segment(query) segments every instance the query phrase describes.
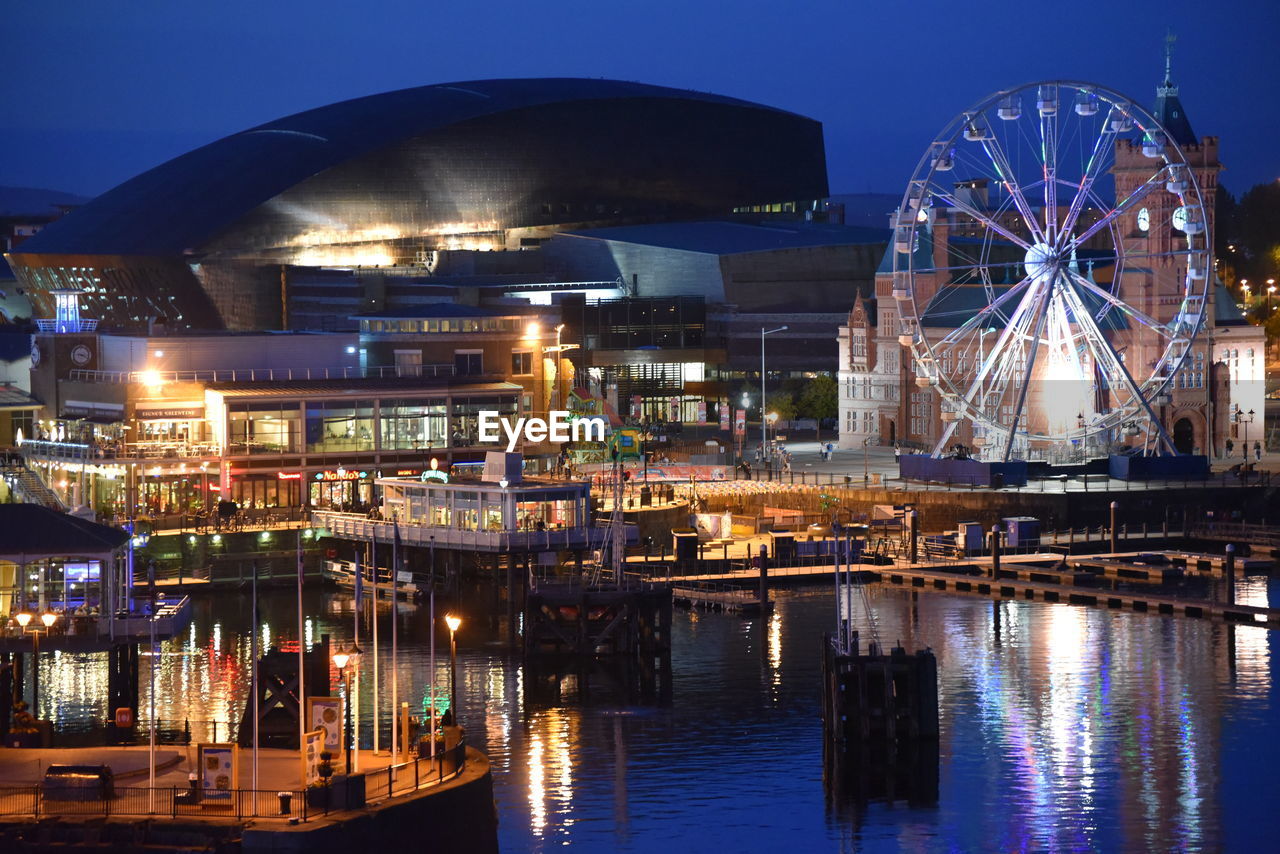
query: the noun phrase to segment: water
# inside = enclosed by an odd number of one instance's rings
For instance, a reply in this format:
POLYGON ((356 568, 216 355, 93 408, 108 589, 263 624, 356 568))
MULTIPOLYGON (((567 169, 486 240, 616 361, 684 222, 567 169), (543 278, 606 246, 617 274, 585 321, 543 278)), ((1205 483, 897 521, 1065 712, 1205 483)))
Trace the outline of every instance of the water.
MULTIPOLYGON (((824 792, 819 704, 820 636, 830 623, 832 596, 822 588, 779 593, 777 611, 765 620, 677 611, 674 627, 673 701, 668 707, 571 704, 547 708, 526 701, 525 675, 497 641, 505 630, 476 607, 465 607, 459 654, 460 714, 472 743, 491 755, 502 851, 633 851, 1074 850, 1267 849, 1280 831, 1280 811, 1274 810, 1278 764, 1276 634, 1254 627, 1227 628, 1191 621, 1073 607, 929 593, 912 602, 908 591, 872 589, 869 593, 881 640, 935 650, 939 663, 941 730, 938 801, 935 805, 829 802, 824 792)), ((247 601, 220 593, 199 602, 190 634, 165 644, 158 662, 158 717, 238 721, 247 692, 247 601)), ((102 657, 59 656, 46 681, 44 709, 64 717, 107 714, 103 704, 70 705, 60 697, 106 695, 102 657)), ((402 699, 420 703, 428 673, 426 608, 404 615, 399 674, 402 699)), ((306 634, 348 642, 353 628, 350 596, 308 594, 306 634)), ((264 640, 296 638, 293 594, 281 591, 263 595, 264 640)), ((1278 582, 1250 578, 1240 586, 1239 600, 1253 604, 1278 601, 1278 582)), ((360 675, 362 740, 370 743, 371 656, 367 654, 360 675)), ((436 671, 441 687, 448 684, 447 631, 441 622, 436 671)), ((380 684, 390 686, 389 630, 383 622, 380 684)), ((370 649, 367 624, 360 645, 370 649)))

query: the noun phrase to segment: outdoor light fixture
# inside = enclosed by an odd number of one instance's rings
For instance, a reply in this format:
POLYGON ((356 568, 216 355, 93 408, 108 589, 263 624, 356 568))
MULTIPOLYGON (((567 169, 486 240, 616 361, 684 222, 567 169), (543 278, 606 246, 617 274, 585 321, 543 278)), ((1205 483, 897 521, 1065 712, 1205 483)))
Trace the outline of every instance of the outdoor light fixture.
POLYGON ((352 688, 350 676, 346 669, 351 664, 360 657, 360 651, 358 646, 354 646, 348 651, 337 651, 332 656, 332 660, 339 672, 339 677, 345 689, 344 706, 344 720, 345 769, 348 774, 352 772, 352 735, 351 696, 352 688))
POLYGON ((456 632, 461 624, 461 617, 451 613, 445 615, 445 621, 450 633, 450 708, 455 726, 459 725, 457 701, 456 670, 456 632))
POLYGON ((537 338, 540 333, 541 329, 539 322, 531 322, 526 326, 525 333, 525 337, 529 339, 537 338))
POLYGON ((51 612, 47 612, 41 615, 41 621, 47 629, 51 628, 58 618, 56 614, 51 612))
POLYGON ((21 628, 25 629, 32 619, 32 614, 24 611, 17 614, 15 618, 21 628))

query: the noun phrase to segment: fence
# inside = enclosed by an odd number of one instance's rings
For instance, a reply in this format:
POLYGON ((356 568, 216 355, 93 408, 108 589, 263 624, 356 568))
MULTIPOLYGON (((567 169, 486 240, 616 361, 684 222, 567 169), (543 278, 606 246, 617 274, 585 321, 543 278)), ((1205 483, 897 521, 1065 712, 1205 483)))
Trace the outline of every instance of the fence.
MULTIPOLYGON (((1024 491, 1044 493, 1089 492, 1092 483, 1094 491, 1129 491, 1181 487, 1216 487, 1225 488, 1271 486, 1271 471, 1252 469, 1244 474, 1229 469, 1201 479, 1119 480, 1104 474, 1073 476, 1062 475, 1029 478, 1025 485, 999 487, 1005 491, 1024 491)), ((797 486, 830 486, 858 489, 872 488, 885 490, 958 489, 989 489, 986 476, 953 474, 944 479, 924 481, 872 473, 864 477, 861 473, 844 474, 761 469, 753 469, 750 476, 735 468, 735 479, 760 481, 797 486)))
POLYGON ((267 816, 305 821, 318 810, 308 807, 306 792, 289 790, 287 799, 278 791, 239 789, 218 790, 216 797, 203 796, 187 787, 115 787, 106 798, 96 791, 62 786, 0 786, 0 815, 40 819, 53 816, 90 816, 107 818, 114 816, 199 816, 203 818, 244 818, 250 816, 267 816))
MULTIPOLYGON (((263 817, 302 821, 346 807, 346 793, 338 786, 322 786, 304 790, 283 790, 227 789, 209 793, 187 787, 113 787, 105 794, 99 789, 41 784, 21 786, 0 786, 0 816, 41 818, 53 816, 151 816, 221 818, 263 817)), ((365 781, 364 803, 376 803, 453 780, 462 774, 466 766, 466 744, 465 737, 452 747, 438 750, 434 757, 423 757, 362 774, 365 781)))
MULTIPOLYGON (((53 747, 78 747, 108 745, 132 745, 148 743, 150 735, 150 721, 140 719, 133 728, 116 728, 113 722, 82 721, 56 721, 53 726, 53 747)), ((157 743, 167 745, 178 745, 235 741, 238 734, 239 722, 180 719, 156 719, 157 743)))

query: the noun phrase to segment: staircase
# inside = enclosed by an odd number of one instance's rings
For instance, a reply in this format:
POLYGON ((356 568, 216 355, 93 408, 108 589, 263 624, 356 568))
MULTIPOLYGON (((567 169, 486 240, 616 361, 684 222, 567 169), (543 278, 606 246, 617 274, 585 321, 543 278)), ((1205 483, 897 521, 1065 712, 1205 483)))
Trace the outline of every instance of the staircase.
POLYGON ((44 481, 37 472, 28 467, 23 457, 14 453, 0 453, 0 474, 14 496, 20 502, 38 504, 47 508, 61 512, 68 512, 68 507, 44 481))

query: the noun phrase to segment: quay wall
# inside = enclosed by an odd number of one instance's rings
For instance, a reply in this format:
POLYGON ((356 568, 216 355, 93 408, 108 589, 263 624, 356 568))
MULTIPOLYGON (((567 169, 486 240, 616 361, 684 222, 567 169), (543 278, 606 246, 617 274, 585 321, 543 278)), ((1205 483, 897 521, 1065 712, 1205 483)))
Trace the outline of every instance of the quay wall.
POLYGON ((282 821, 190 816, 172 817, 141 817, 62 816, 38 818, 0 817, 0 850, 39 853, 84 849, 108 852, 216 850, 222 854, 265 854, 269 852, 314 852, 347 851, 393 854, 428 851, 443 854, 498 854, 497 816, 490 765, 485 755, 469 747, 464 774, 440 786, 363 809, 312 817, 309 821, 292 826, 282 821))
POLYGON ((954 529, 960 521, 976 521, 988 526, 1007 516, 1034 516, 1047 528, 1095 526, 1108 523, 1112 500, 1119 502, 1120 522, 1134 527, 1145 523, 1156 529, 1168 518, 1171 526, 1180 528, 1184 512, 1190 520, 1209 509, 1227 516, 1238 510, 1252 522, 1271 508, 1274 519, 1280 512, 1276 505, 1276 491, 1269 488, 1178 487, 1136 490, 1051 492, 983 490, 952 490, 866 489, 835 486, 808 486, 756 494, 707 496, 708 512, 728 512, 750 516, 763 516, 766 507, 799 510, 811 515, 841 510, 855 519, 869 517, 875 505, 913 505, 919 514, 921 531, 931 532, 954 529))

